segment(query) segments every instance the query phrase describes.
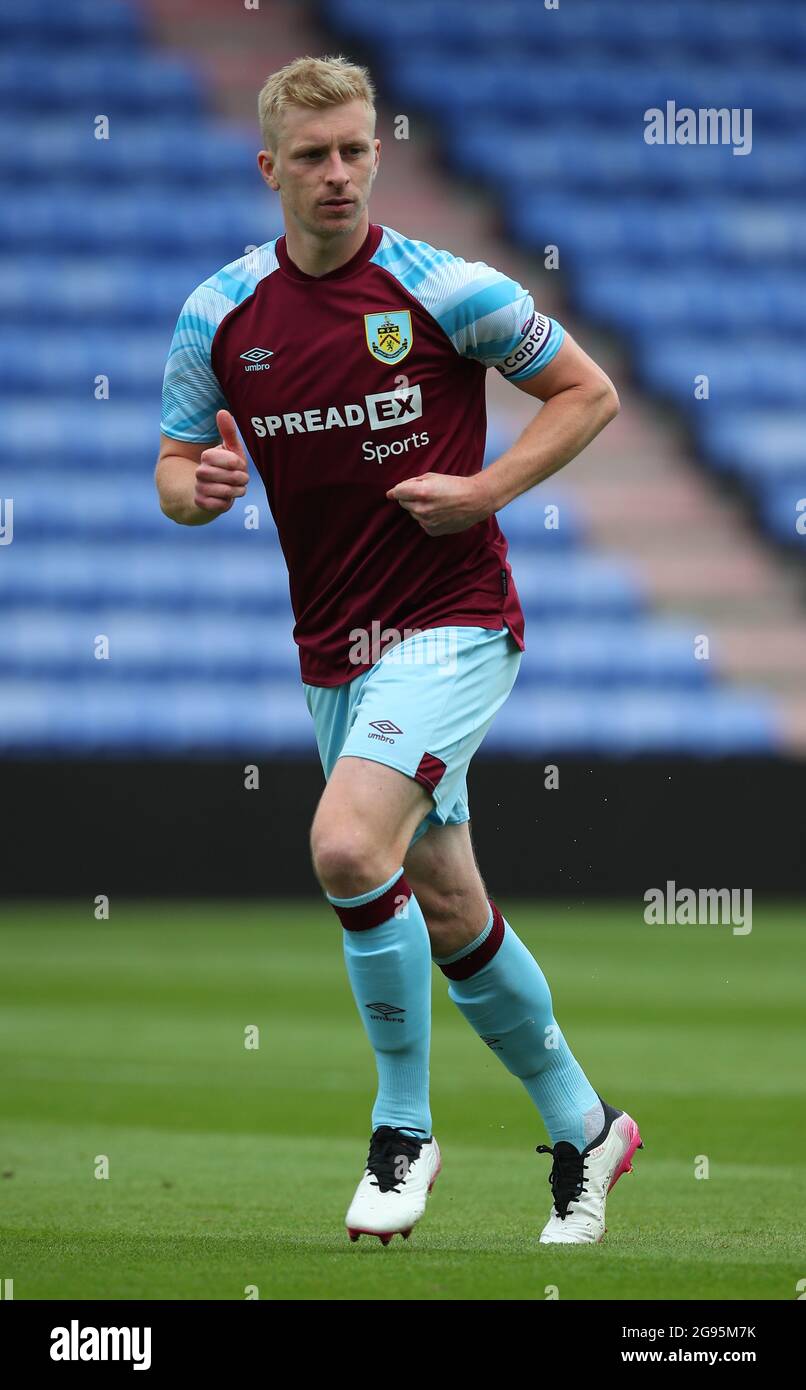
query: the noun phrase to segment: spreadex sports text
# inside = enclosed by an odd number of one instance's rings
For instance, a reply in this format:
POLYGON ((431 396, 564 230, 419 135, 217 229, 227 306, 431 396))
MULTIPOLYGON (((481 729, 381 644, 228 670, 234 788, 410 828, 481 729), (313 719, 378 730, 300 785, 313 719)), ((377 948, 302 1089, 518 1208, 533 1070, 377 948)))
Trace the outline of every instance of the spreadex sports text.
MULTIPOLYGON (((416 385, 391 391, 366 395, 363 403, 351 403, 341 406, 332 406, 276 415, 256 416, 251 418, 251 424, 258 438, 274 437, 281 432, 291 435, 339 428, 343 429, 367 424, 371 430, 382 430, 422 418, 422 398, 420 386, 416 385)), ((390 455, 407 452, 410 446, 416 448, 428 445, 430 441, 428 432, 422 431, 388 445, 376 445, 367 440, 361 447, 366 459, 381 462, 390 455)))

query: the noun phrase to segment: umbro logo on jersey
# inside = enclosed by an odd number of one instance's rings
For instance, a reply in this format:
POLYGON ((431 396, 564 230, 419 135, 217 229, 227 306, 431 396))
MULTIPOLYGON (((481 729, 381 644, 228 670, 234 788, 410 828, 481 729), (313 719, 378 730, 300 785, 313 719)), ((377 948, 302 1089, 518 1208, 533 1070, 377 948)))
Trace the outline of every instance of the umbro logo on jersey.
POLYGON ((263 348, 255 347, 241 354, 240 357, 248 363, 245 370, 249 371, 266 370, 270 370, 270 364, 265 360, 273 355, 273 351, 263 348))
POLYGON ((402 1016, 405 1012, 405 1009, 382 1002, 376 1002, 365 1005, 371 1012, 371 1017, 379 1020, 400 1023, 405 1022, 402 1016))

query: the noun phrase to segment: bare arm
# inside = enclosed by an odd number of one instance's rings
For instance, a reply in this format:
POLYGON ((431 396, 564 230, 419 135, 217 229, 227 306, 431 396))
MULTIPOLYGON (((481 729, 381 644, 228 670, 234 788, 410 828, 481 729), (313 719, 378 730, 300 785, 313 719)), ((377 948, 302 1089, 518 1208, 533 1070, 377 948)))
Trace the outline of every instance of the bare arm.
POLYGON ((546 402, 512 447, 482 471, 467 478, 428 473, 404 481, 388 491, 386 496, 402 505, 429 535, 437 536, 462 531, 495 513, 516 497, 559 470, 582 450, 618 412, 619 400, 613 384, 597 364, 567 335, 554 360, 528 381, 512 383, 526 393, 546 402))
POLYGON ((620 407, 616 389, 604 372, 568 334, 552 362, 530 379, 516 385, 524 392, 546 402, 515 443, 479 475, 489 504, 489 514, 500 509, 513 499, 553 474, 578 455, 617 413, 620 407))
POLYGON ((162 434, 155 479, 162 511, 171 519, 181 525, 204 525, 231 508, 236 498, 244 495, 248 481, 248 465, 238 438, 234 419, 228 411, 222 410, 217 413, 216 422, 221 435, 221 444, 195 444, 177 440, 162 434))

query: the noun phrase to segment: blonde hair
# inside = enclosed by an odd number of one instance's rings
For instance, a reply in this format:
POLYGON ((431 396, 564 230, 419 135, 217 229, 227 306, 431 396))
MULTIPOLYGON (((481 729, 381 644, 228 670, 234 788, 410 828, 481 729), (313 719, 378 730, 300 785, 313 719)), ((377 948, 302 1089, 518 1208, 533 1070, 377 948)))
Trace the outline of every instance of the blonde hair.
POLYGON ((320 58, 306 56, 293 60, 268 78, 260 92, 258 100, 258 112, 263 140, 267 149, 276 152, 280 120, 287 106, 299 106, 320 109, 357 100, 363 102, 372 118, 374 132, 375 114, 375 90, 368 70, 339 55, 320 58))

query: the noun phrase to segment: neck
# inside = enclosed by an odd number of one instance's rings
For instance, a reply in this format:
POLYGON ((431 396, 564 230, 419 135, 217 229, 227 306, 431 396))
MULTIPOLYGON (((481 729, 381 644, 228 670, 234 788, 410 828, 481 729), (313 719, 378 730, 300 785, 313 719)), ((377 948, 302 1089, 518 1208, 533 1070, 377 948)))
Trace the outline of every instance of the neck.
POLYGON ((366 208, 357 226, 351 233, 334 237, 317 237, 291 220, 286 227, 286 249, 289 257, 300 270, 312 276, 321 276, 339 268, 352 258, 358 251, 367 237, 369 226, 369 216, 366 208))

